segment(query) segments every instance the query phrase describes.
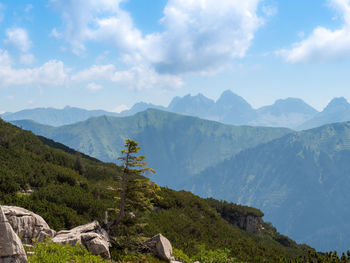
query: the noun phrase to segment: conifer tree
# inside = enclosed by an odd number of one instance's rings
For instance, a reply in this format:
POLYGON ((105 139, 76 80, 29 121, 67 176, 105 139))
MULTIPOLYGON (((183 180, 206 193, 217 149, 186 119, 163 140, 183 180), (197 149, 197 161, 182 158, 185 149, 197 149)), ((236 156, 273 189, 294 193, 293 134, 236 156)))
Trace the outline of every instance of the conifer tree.
POLYGON ((123 168, 123 172, 121 180, 120 197, 115 197, 120 200, 119 209, 113 209, 119 214, 116 218, 107 224, 107 229, 109 232, 111 228, 121 223, 125 216, 126 212, 133 213, 136 211, 144 211, 152 209, 152 200, 157 197, 157 192, 161 189, 157 185, 153 183, 148 179, 141 177, 146 173, 156 173, 152 168, 147 167, 146 157, 136 155, 141 148, 138 146, 138 142, 128 139, 125 142, 125 149, 121 150, 122 156, 117 159, 122 160, 123 168))

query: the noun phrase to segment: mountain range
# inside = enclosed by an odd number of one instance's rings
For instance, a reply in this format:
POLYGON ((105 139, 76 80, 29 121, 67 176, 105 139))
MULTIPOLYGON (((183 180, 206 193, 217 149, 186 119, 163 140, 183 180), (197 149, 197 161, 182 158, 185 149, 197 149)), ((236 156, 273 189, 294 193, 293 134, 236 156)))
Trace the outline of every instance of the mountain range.
POLYGON ((345 98, 334 98, 322 112, 319 112, 300 99, 295 98, 279 99, 272 105, 262 107, 258 109, 254 109, 246 100, 229 90, 223 92, 217 101, 208 98, 201 94, 195 96, 187 95, 183 97, 175 97, 167 107, 152 104, 143 102, 136 103, 131 109, 118 113, 99 110, 87 110, 68 106, 63 109, 45 108, 40 108, 25 110, 13 113, 5 113, 0 116, 7 121, 11 121, 28 119, 43 124, 53 126, 60 126, 86 120, 92 117, 105 116, 117 116, 121 117, 130 116, 150 108, 217 121, 225 124, 274 127, 284 127, 299 130, 308 129, 335 122, 350 121, 350 105, 345 98))
POLYGON ((157 171, 157 176, 151 179, 162 185, 168 185, 174 188, 191 176, 205 169, 233 156, 243 150, 280 137, 293 131, 285 128, 254 127, 225 125, 218 122, 205 120, 195 117, 188 116, 152 109, 127 117, 116 117, 106 116, 91 118, 85 121, 60 127, 56 127, 39 124, 28 120, 11 122, 18 126, 31 131, 38 135, 44 136, 69 146, 91 156, 107 162, 116 162, 126 138, 134 139, 143 145, 142 153, 148 157, 149 164, 157 171))
POLYGON ((148 157, 149 165, 157 170, 157 175, 150 177, 158 183, 177 189, 186 189, 204 197, 212 197, 257 207, 266 212, 264 217, 278 227, 283 234, 287 234, 299 242, 310 244, 320 250, 345 250, 350 242, 349 205, 350 169, 347 165, 350 161, 350 123, 336 123, 309 130, 297 132, 283 128, 269 128, 226 125, 213 121, 151 109, 128 117, 98 117, 74 124, 58 127, 45 126, 31 121, 15 121, 16 125, 65 144, 84 153, 105 161, 115 161, 126 138, 131 138, 141 142, 143 146, 142 153, 148 157))

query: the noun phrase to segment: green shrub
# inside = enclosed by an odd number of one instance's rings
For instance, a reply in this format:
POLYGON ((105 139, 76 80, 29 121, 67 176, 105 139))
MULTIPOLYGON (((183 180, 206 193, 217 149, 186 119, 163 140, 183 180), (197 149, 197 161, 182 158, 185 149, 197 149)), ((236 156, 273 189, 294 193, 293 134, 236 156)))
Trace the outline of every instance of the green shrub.
POLYGON ((202 263, 234 263, 239 262, 230 256, 231 251, 227 249, 208 250, 203 246, 199 246, 199 251, 197 255, 196 255, 192 258, 192 262, 197 261, 201 262, 202 263))
POLYGON ((180 261, 184 263, 191 263, 192 261, 183 251, 179 249, 173 248, 173 255, 175 258, 175 259, 180 261))
POLYGON ((70 246, 72 245, 64 245, 55 243, 50 240, 45 241, 47 242, 37 242, 31 250, 30 248, 30 252, 34 252, 34 254, 28 257, 28 263, 64 263, 68 262, 83 263, 89 262, 90 263, 98 263, 105 262, 100 256, 96 256, 88 252, 86 248, 80 245, 70 246))
POLYGON ((125 251, 120 250, 111 248, 111 256, 113 260, 119 263, 165 263, 165 261, 163 261, 148 254, 143 254, 135 252, 131 252, 126 254, 125 251))

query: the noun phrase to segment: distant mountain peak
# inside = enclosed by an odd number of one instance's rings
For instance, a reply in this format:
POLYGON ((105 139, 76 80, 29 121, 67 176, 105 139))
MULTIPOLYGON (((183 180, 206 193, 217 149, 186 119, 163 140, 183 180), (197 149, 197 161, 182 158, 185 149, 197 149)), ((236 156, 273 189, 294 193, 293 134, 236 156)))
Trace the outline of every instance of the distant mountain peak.
POLYGON ((343 97, 338 97, 333 99, 332 99, 328 105, 326 106, 325 110, 330 109, 335 107, 339 108, 337 107, 349 107, 350 105, 347 100, 343 97))
POLYGON ((269 114, 277 116, 284 114, 296 113, 300 114, 313 115, 317 114, 317 110, 316 110, 301 99, 297 98, 293 98, 289 97, 290 98, 276 100, 274 104, 269 106, 265 106, 259 109, 258 112, 261 113, 265 114, 269 114))
POLYGON ((216 104, 220 106, 221 105, 227 106, 229 105, 232 107, 234 107, 234 105, 239 105, 250 109, 252 108, 250 104, 242 97, 236 94, 230 90, 225 90, 216 102, 216 104))

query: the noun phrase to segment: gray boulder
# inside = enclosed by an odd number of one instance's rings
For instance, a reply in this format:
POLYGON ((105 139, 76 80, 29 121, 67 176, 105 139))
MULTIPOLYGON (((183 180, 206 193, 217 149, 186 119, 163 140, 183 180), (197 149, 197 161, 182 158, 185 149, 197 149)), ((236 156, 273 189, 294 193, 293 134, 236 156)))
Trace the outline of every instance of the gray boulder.
POLYGON ((169 240, 166 238, 161 234, 157 234, 157 235, 153 237, 142 244, 147 248, 149 252, 163 260, 168 261, 172 261, 175 259, 172 255, 172 246, 169 240))
POLYGON ((26 254, 20 239, 17 235, 13 230, 8 220, 5 215, 1 206, 0 207, 0 263, 26 263, 27 261, 26 254))
POLYGON ((57 232, 56 236, 52 239, 54 243, 69 244, 73 245, 77 244, 81 244, 85 246, 91 253, 95 255, 99 255, 103 258, 110 259, 110 251, 109 253, 110 242, 108 234, 99 224, 96 220, 93 222, 85 225, 79 226, 70 230, 65 230, 57 232))
POLYGON ((20 207, 12 206, 3 206, 3 210, 6 217, 8 221, 11 225, 13 229, 19 237, 21 237, 22 242, 26 244, 31 244, 34 238, 40 241, 44 241, 46 237, 52 237, 55 235, 55 231, 51 229, 42 217, 30 211, 20 207))

